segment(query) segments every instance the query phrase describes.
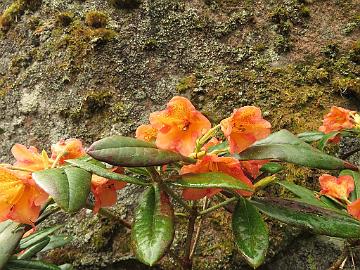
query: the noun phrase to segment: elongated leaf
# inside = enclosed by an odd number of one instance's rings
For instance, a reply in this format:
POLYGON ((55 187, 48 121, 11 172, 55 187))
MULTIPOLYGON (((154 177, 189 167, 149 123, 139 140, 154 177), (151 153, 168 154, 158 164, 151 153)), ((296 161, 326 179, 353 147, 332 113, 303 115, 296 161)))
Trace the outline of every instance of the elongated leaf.
POLYGON ((57 225, 59 226, 54 226, 49 228, 43 229, 32 234, 20 240, 19 249, 22 250, 23 250, 30 247, 35 244, 42 241, 48 237, 48 236, 56 231, 62 227, 62 225, 57 225))
POLYGON ((6 266, 5 270, 61 270, 58 266, 44 262, 40 261, 32 260, 10 260, 6 266))
POLYGON ((18 243, 23 235, 25 231, 23 226, 22 226, 18 223, 10 221, 5 221, 1 223, 0 224, 1 229, 0 232, 0 269, 3 269, 5 265, 9 259, 13 254, 14 249, 17 247, 18 243))
POLYGON ((344 214, 328 209, 318 207, 308 204, 291 200, 275 198, 256 198, 250 202, 257 207, 261 211, 266 214, 285 223, 300 227, 306 228, 314 233, 343 238, 360 238, 360 222, 345 213, 344 214))
POLYGON ((341 170, 340 176, 347 175, 352 176, 354 180, 355 187, 354 191, 350 194, 350 199, 353 201, 360 198, 360 173, 350 170, 343 170, 342 172, 341 170))
POLYGON ((83 169, 72 167, 65 167, 63 168, 50 169, 32 173, 33 177, 35 181, 43 190, 49 194, 60 207, 69 212, 75 212, 85 206, 88 195, 89 195, 91 182, 91 174, 83 169))
POLYGON ((207 172, 209 173, 191 174, 187 174, 181 175, 181 178, 175 182, 172 182, 172 184, 183 187, 190 188, 213 188, 232 189, 248 191, 254 191, 253 189, 241 181, 227 174, 220 172, 207 172))
POLYGON ((317 131, 311 131, 309 132, 304 132, 297 135, 297 137, 305 142, 312 142, 317 141, 323 138, 325 134, 323 132, 317 131))
POLYGON ((267 227, 264 221, 256 208, 249 202, 245 198, 240 198, 237 204, 233 213, 232 222, 232 227, 233 233, 235 237, 235 241, 240 251, 248 262, 251 267, 256 268, 264 262, 267 251, 269 244, 269 236, 267 227))
POLYGON ((70 264, 63 264, 65 265, 61 265, 59 266, 61 270, 74 270, 73 266, 70 264))
POLYGON ((174 233, 174 213, 168 197, 165 193, 161 191, 157 185, 155 185, 150 187, 145 191, 135 214, 135 219, 132 230, 132 244, 137 258, 144 263, 151 266, 155 264, 164 254, 173 241, 174 233))
POLYGON ((70 243, 73 239, 71 236, 67 235, 57 235, 53 236, 50 236, 50 241, 48 244, 42 251, 46 251, 61 247, 62 247, 70 243))
POLYGON ((255 143, 249 148, 245 150, 235 157, 241 160, 261 160, 272 159, 284 161, 312 168, 328 169, 331 170, 348 168, 357 170, 357 167, 347 162, 332 156, 326 154, 304 142, 296 136, 286 130, 281 130, 281 131, 274 133, 268 137, 255 143))
POLYGON ((265 164, 260 168, 260 172, 261 171, 269 173, 274 174, 278 172, 283 170, 284 168, 281 164, 273 162, 269 162, 265 164))
POLYGON ((94 143, 88 150, 89 155, 98 160, 106 162, 112 165, 128 167, 138 167, 162 165, 170 163, 182 161, 190 163, 197 162, 192 159, 171 151, 157 149, 155 145, 150 143, 132 138, 120 136, 113 136, 105 138, 94 143))
POLYGON ((334 138, 339 134, 340 134, 340 131, 334 131, 332 132, 331 132, 323 136, 323 138, 319 141, 318 148, 323 151, 326 146, 330 140, 334 138))
POLYGON ((46 236, 48 237, 45 238, 41 241, 35 244, 26 250, 25 252, 18 256, 18 259, 22 259, 25 260, 30 259, 34 256, 39 252, 43 250, 48 244, 50 241, 50 237, 46 236))
POLYGON ((76 166, 87 171, 95 174, 102 177, 109 179, 121 181, 134 184, 142 185, 146 185, 147 184, 143 182, 136 178, 112 172, 102 167, 96 165, 92 163, 82 161, 82 160, 77 159, 73 159, 71 160, 66 160, 66 162, 74 166, 76 166))

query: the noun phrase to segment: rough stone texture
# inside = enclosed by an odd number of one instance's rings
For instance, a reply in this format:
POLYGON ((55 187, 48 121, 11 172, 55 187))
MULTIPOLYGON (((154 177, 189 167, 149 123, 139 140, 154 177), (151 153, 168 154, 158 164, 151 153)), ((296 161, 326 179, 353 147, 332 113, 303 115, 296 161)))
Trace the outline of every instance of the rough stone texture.
MULTIPOLYGON (((1 161, 10 161, 10 146, 16 142, 47 149, 60 138, 79 137, 88 144, 102 137, 112 134, 132 135, 138 124, 147 122, 148 113, 162 108, 173 95, 185 95, 215 123, 226 116, 236 107, 250 105, 260 106, 266 117, 272 122, 274 129, 287 128, 294 132, 317 129, 325 112, 332 104, 359 110, 359 21, 360 6, 358 0, 192 0, 143 0, 138 7, 127 9, 115 7, 105 0, 41 0, 17 12, 10 26, 0 34, 0 107, 1 161), (92 28, 85 24, 86 14, 94 10, 100 11, 108 16, 106 28, 92 28)), ((101 219, 83 211, 74 217, 59 213, 50 223, 66 222, 63 231, 75 235, 74 245, 47 256, 57 262, 72 262, 80 269, 137 269, 143 267, 131 259, 125 230, 108 221, 101 219)), ((195 269, 248 269, 232 244, 227 215, 215 214, 205 221, 205 232, 195 262, 195 269)), ((267 269, 322 269, 336 259, 327 255, 327 247, 319 253, 314 239, 303 239, 298 244, 306 249, 293 248, 295 254, 284 252, 285 259, 273 256, 288 245, 299 232, 270 221, 272 229, 272 244, 267 269), (314 264, 304 262, 317 261, 320 257, 326 260, 314 268, 314 264)), ((131 221, 131 210, 140 191, 132 187, 120 192, 119 204, 115 211, 131 221)), ((294 168, 287 176, 293 180, 315 186, 312 171, 299 172, 294 168)), ((178 269, 178 265, 167 255, 161 263, 163 269, 178 269)), ((176 238, 175 251, 180 252, 184 234, 181 229, 176 238)), ((0 12, 4 13, 14 0, 0 1, 0 12)), ((335 256, 341 253, 341 245, 333 248, 335 256)), ((185 220, 178 218, 179 228, 183 228, 185 220)))

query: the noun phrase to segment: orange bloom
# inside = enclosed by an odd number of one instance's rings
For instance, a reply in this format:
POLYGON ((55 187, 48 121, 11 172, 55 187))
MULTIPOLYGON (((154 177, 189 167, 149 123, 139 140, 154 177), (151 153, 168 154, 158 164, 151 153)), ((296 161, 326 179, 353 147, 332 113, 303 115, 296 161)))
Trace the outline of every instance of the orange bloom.
POLYGON ((59 164, 63 164, 65 160, 70 159, 75 159, 84 156, 86 153, 84 149, 80 140, 76 139, 68 139, 66 140, 62 139, 57 143, 52 145, 51 147, 52 155, 52 159, 56 159, 58 155, 63 153, 62 157, 59 160, 59 164))
POLYGON ((249 160, 247 161, 240 161, 241 166, 245 171, 248 175, 249 175, 254 179, 256 179, 260 174, 260 170, 263 165, 269 162, 268 160, 249 160))
POLYGON ((271 124, 267 121, 262 118, 261 112, 259 108, 252 106, 246 106, 239 109, 235 109, 233 113, 230 117, 225 119, 221 121, 221 128, 224 134, 228 140, 230 145, 230 151, 233 155, 233 153, 238 153, 242 151, 247 148, 256 141, 267 137, 270 133, 271 124))
POLYGON ((360 198, 358 199, 347 206, 347 209, 350 214, 356 218, 360 220, 360 198))
POLYGON ((136 138, 144 141, 151 142, 155 141, 158 131, 150 125, 141 125, 137 128, 136 133, 136 138))
POLYGON ((222 142, 218 140, 218 139, 214 137, 212 138, 204 145, 203 146, 201 150, 206 151, 210 148, 217 145, 221 143, 222 142))
MULTIPOLYGON (((198 160, 196 164, 183 166, 180 171, 180 174, 195 173, 218 172, 223 172, 236 178, 246 184, 250 187, 253 187, 252 183, 244 174, 240 166, 239 161, 234 158, 230 157, 219 157, 215 155, 207 155, 202 160, 198 160)), ((184 190, 182 195, 185 200, 198 200, 206 196, 210 197, 221 191, 221 189, 215 189, 211 188, 205 189, 199 189, 189 188, 184 190)), ((242 191, 238 191, 240 195, 246 196, 250 196, 252 192, 242 191)))
POLYGON ((353 128, 354 126, 354 122, 353 118, 355 114, 355 112, 340 107, 332 106, 330 112, 326 115, 325 116, 323 120, 323 125, 319 127, 319 131, 324 132, 325 134, 329 133, 333 131, 340 131, 347 128, 353 128))
POLYGON ((47 199, 48 195, 38 187, 27 182, 27 180, 24 181, 18 177, 15 173, 7 169, 0 167, 0 222, 9 219, 22 223, 33 225, 39 215, 41 206, 47 199))
POLYGON ((26 148, 26 146, 20 144, 16 144, 12 147, 11 151, 16 160, 14 166, 20 167, 21 168, 28 169, 33 171, 37 171, 45 169, 49 167, 50 161, 46 153, 44 151, 43 154, 38 153, 38 149, 32 146, 28 148, 26 148))
POLYGON ((320 184, 321 188, 320 194, 328 195, 329 196, 340 199, 347 199, 349 195, 354 189, 354 181, 352 177, 347 175, 338 177, 338 178, 335 177, 327 174, 323 174, 319 179, 320 184))
MULTIPOLYGON (((127 183, 119 181, 106 179, 106 178, 95 175, 92 175, 91 188, 91 190, 95 198, 95 203, 93 211, 96 213, 103 207, 109 207, 115 204, 117 200, 117 195, 116 190, 119 190, 125 187, 127 183)), ((117 168, 112 171, 120 172, 118 168, 117 168)))
POLYGON ((175 96, 168 102, 166 110, 155 112, 150 114, 150 122, 152 126, 158 130, 158 134, 156 140, 157 147, 170 150, 176 151, 186 156, 192 153, 196 145, 196 141, 200 136, 211 128, 211 124, 205 116, 195 109, 189 100, 183 97, 175 96))

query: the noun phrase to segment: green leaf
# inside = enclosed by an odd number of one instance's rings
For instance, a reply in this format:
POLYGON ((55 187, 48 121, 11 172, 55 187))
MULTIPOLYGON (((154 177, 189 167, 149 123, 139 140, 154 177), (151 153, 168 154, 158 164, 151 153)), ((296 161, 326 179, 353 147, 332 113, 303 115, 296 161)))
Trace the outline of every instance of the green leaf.
POLYGON ((44 262, 35 260, 22 260, 18 259, 20 260, 10 260, 6 266, 5 270, 61 270, 58 266, 44 262))
POLYGON ((283 170, 284 169, 282 165, 278 163, 273 162, 269 162, 265 164, 260 168, 260 171, 265 172, 272 174, 274 174, 283 170))
POLYGON ((185 174, 180 176, 181 178, 175 182, 172 182, 172 184, 182 187, 191 188, 213 188, 232 189, 248 191, 254 191, 253 189, 241 181, 227 174, 220 172, 207 172, 209 173, 191 174, 185 174))
POLYGON ((67 235, 56 235, 50 237, 50 241, 47 246, 42 250, 45 251, 46 251, 61 247, 62 247, 70 243, 73 239, 71 236, 67 235))
POLYGON ((19 244, 19 249, 20 251, 28 248, 37 243, 42 241, 48 237, 48 236, 56 231, 62 227, 62 225, 57 225, 59 226, 55 226, 44 229, 41 230, 31 234, 28 236, 22 239, 21 240, 19 244))
POLYGON ((354 191, 350 194, 350 200, 353 201, 354 201, 360 198, 360 173, 350 170, 344 170, 340 172, 340 176, 348 175, 353 177, 354 181, 355 187, 354 191))
POLYGON ((309 132, 304 132, 297 135, 297 137, 305 142, 312 142, 317 141, 323 138, 325 134, 323 132, 317 131, 311 131, 309 132))
POLYGON ((3 269, 7 262, 13 254, 13 253, 25 231, 23 226, 18 223, 9 220, 1 223, 0 224, 0 269, 3 269))
POLYGON ((162 192, 158 186, 154 185, 147 188, 143 195, 135 214, 135 219, 133 224, 131 236, 132 238, 132 244, 136 255, 139 260, 144 263, 151 266, 155 264, 164 254, 172 243, 174 235, 174 215, 172 206, 166 193, 162 192))
POLYGON ((235 241, 240 251, 248 262, 251 267, 256 268, 264 262, 269 244, 269 236, 267 227, 264 221, 256 208, 249 202, 245 198, 240 198, 237 204, 233 213, 232 222, 232 227, 233 233, 235 237, 235 241))
POLYGON ((351 169, 357 169, 357 167, 347 162, 332 156, 326 154, 306 143, 285 129, 272 134, 268 137, 257 142, 247 149, 242 152, 238 155, 234 156, 241 160, 263 160, 270 159, 284 161, 312 168, 328 169, 330 170, 350 168, 351 169))
POLYGON ((82 160, 77 159, 73 159, 71 160, 66 160, 66 162, 72 165, 80 168, 97 175, 108 179, 126 182, 128 183, 140 185, 148 185, 136 178, 112 172, 106 169, 96 165, 92 163, 82 161, 82 160))
POLYGON ((61 168, 49 169, 45 170, 36 172, 32 174, 33 178, 38 185, 53 198, 56 203, 62 208, 66 211, 71 212, 75 212, 85 206, 88 195, 89 195, 91 182, 91 174, 83 169, 72 167, 65 167, 61 168))
POLYGON ((274 198, 255 198, 250 202, 254 205, 261 211, 267 215, 288 224, 304 228, 309 230, 314 233, 343 238, 360 238, 360 222, 345 213, 339 213, 339 211, 333 211, 329 209, 323 208, 300 202, 286 199, 274 198))
POLYGON ((335 137, 339 134, 340 134, 340 131, 334 131, 332 132, 331 132, 323 136, 323 137, 319 142, 318 147, 322 152, 329 141, 331 139, 335 137))
POLYGON ((88 150, 88 154, 94 158, 112 165, 128 167, 141 167, 162 165, 182 161, 190 163, 196 162, 195 160, 181 155, 177 153, 170 151, 157 149, 155 145, 147 142, 128 137, 118 136, 113 136, 105 138, 94 143, 88 150))
POLYGON ((64 264, 59 266, 61 270, 74 270, 73 266, 70 264, 64 264))
POLYGON ((50 237, 46 236, 43 240, 35 244, 26 250, 25 252, 18 256, 18 259, 22 259, 25 260, 30 259, 34 256, 39 252, 43 250, 48 244, 50 241, 50 237))

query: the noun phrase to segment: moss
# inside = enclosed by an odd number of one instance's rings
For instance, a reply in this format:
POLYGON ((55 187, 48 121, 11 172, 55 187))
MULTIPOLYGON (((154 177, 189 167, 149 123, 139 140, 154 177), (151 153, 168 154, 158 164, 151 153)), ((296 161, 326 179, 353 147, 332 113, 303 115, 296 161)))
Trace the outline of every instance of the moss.
POLYGON ((339 53, 339 49, 337 44, 330 44, 326 46, 320 51, 328 58, 333 59, 337 57, 339 53))
POLYGON ((139 0, 110 0, 111 3, 114 7, 124 9, 133 9, 139 7, 139 6, 141 3, 141 1, 139 0))
POLYGON ((194 89, 196 86, 197 81, 195 75, 191 74, 193 75, 190 75, 181 79, 180 80, 178 84, 176 86, 176 91, 181 94, 183 94, 189 90, 194 89))
POLYGON ((357 64, 360 64, 360 40, 357 40, 357 41, 353 43, 351 49, 349 53, 349 59, 353 62, 357 64))
POLYGON ((108 107, 109 107, 109 101, 112 99, 113 93, 106 91, 101 91, 97 92, 92 92, 87 95, 83 103, 83 109, 87 112, 93 114, 91 113, 96 113, 101 111, 108 107))
POLYGON ((360 80, 359 78, 355 78, 343 77, 341 78, 337 77, 332 80, 332 85, 342 93, 350 92, 354 94, 358 97, 360 97, 360 80))
POLYGON ((346 24, 343 30, 343 32, 345 35, 349 35, 356 31, 360 29, 360 14, 357 14, 346 24))
POLYGON ((329 72, 324 68, 311 67, 308 71, 306 75, 306 80, 313 83, 316 82, 322 84, 328 81, 329 81, 329 72))
POLYGON ((90 11, 86 13, 85 21, 86 25, 87 25, 94 28, 104 28, 107 24, 108 20, 108 16, 104 13, 99 11, 90 11))
POLYGON ((9 30, 10 27, 13 22, 27 10, 35 10, 41 5, 42 1, 40 0, 15 0, 3 13, 0 17, 0 30, 5 31, 9 30))
POLYGON ((58 14, 56 18, 56 25, 60 26, 65 27, 69 26, 72 22, 74 17, 74 14, 69 12, 62 12, 58 14))
POLYGON ((301 16, 306 18, 310 17, 310 8, 304 5, 302 5, 300 9, 300 12, 301 16))
POLYGON ((291 50, 292 46, 290 39, 291 38, 282 35, 278 35, 275 39, 274 42, 274 46, 276 51, 280 53, 289 52, 291 50))
POLYGON ((147 40, 146 40, 144 44, 144 50, 148 51, 152 51, 157 49, 158 47, 158 42, 155 38, 151 38, 147 40))

